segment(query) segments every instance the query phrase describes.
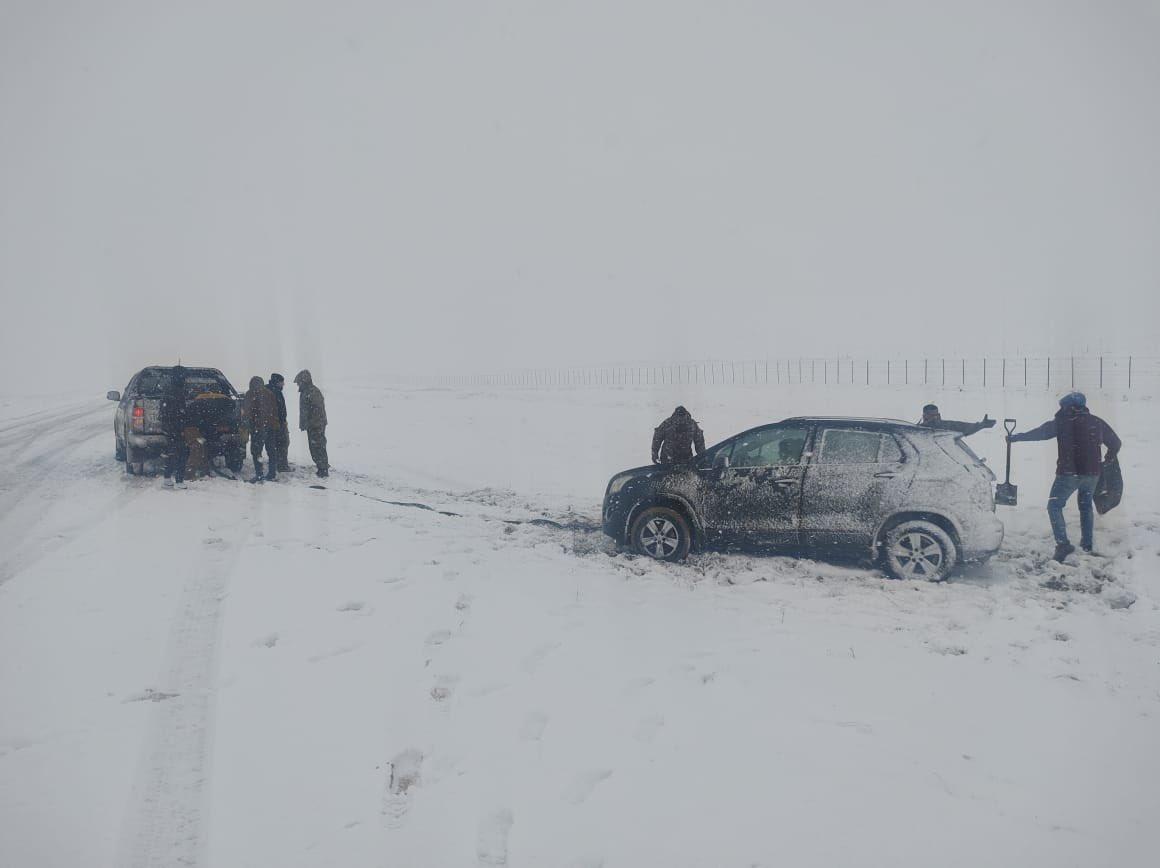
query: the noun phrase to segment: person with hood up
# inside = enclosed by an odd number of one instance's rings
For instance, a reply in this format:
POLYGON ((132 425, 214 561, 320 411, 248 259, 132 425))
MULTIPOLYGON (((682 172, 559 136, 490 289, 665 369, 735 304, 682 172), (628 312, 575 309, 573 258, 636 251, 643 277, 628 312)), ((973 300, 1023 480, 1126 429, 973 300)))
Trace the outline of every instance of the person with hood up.
POLYGON ((312 376, 309 370, 301 370, 293 381, 298 385, 300 398, 299 402, 300 430, 306 431, 311 456, 317 467, 317 476, 324 479, 328 476, 329 465, 326 444, 326 433, 327 419, 324 399, 320 390, 313 383, 312 376))
POLYGON ((167 438, 166 454, 163 484, 167 487, 185 488, 184 477, 190 451, 185 436, 188 418, 185 369, 180 364, 172 369, 171 377, 165 385, 160 408, 160 419, 162 431, 167 438))
POLYGON ((250 444, 256 480, 262 479, 261 453, 265 447, 269 465, 266 480, 275 480, 277 471, 277 451, 276 444, 278 428, 278 406, 273 392, 265 384, 261 376, 253 376, 249 383, 249 388, 243 399, 242 406, 243 420, 250 432, 250 444))
POLYGON ((939 430, 945 430, 959 432, 965 436, 969 436, 983 429, 995 427, 996 420, 990 419, 986 414, 981 422, 971 423, 943 419, 936 404, 928 404, 923 407, 921 420, 918 424, 923 427, 939 430))
POLYGON ((1105 462, 1114 461, 1121 447, 1121 440, 1105 421, 1089 412, 1083 392, 1071 392, 1059 400, 1060 408, 1053 419, 1030 431, 1008 436, 1009 443, 1056 439, 1058 455, 1055 481, 1050 492, 1047 509, 1056 545, 1054 559, 1061 562, 1075 550, 1068 538, 1063 509, 1073 493, 1077 493, 1081 524, 1081 548, 1086 552, 1092 552, 1094 527, 1093 496, 1101 470, 1101 444, 1106 448, 1105 462))
POLYGON ((275 433, 274 444, 274 453, 278 472, 288 472, 290 468, 288 462, 288 450, 290 439, 289 435, 287 406, 283 390, 284 386, 284 377, 279 373, 272 373, 267 386, 274 396, 276 401, 279 426, 275 433))
POLYGON ((664 420, 654 431, 651 453, 653 463, 671 464, 688 462, 694 457, 694 448, 697 456, 705 453, 705 444, 703 432, 686 408, 678 405, 670 417, 664 420))

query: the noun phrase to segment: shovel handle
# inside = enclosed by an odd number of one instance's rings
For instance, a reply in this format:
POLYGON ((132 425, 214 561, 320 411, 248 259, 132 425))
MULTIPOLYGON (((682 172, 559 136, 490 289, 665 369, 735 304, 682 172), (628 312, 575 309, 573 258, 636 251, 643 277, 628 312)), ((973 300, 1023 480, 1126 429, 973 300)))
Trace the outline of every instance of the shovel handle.
POLYGON ((1012 418, 1004 419, 1004 428, 1009 436, 1014 432, 1016 425, 1016 419, 1012 418))

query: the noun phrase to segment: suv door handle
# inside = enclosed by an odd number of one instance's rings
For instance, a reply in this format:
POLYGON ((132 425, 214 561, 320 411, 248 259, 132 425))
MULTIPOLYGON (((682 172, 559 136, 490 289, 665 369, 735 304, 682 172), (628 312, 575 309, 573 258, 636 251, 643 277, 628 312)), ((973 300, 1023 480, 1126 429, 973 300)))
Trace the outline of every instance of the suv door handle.
POLYGON ((783 487, 787 487, 799 484, 799 480, 792 478, 781 478, 774 480, 774 484, 783 487))
POLYGON ((897 474, 893 472, 881 472, 875 474, 875 478, 881 478, 885 479, 894 478, 897 474))

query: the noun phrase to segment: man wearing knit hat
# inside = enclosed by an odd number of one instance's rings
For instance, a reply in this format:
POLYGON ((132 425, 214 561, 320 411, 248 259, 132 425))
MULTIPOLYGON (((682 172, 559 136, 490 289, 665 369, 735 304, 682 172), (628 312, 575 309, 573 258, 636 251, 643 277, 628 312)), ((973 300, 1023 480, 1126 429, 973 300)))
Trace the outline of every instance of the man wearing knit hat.
POLYGON ((1054 559, 1061 562, 1076 549, 1069 542, 1063 509, 1073 493, 1077 493, 1081 524, 1081 548, 1086 552, 1092 552, 1094 523, 1093 497, 1103 462, 1115 461, 1122 442, 1107 422, 1089 412, 1083 393, 1072 391, 1059 400, 1060 409, 1051 420, 1030 431, 1008 436, 1008 442, 1056 440, 1058 452, 1056 477, 1049 498, 1047 508, 1056 545, 1054 559), (1101 445, 1107 449, 1101 460, 1101 445))

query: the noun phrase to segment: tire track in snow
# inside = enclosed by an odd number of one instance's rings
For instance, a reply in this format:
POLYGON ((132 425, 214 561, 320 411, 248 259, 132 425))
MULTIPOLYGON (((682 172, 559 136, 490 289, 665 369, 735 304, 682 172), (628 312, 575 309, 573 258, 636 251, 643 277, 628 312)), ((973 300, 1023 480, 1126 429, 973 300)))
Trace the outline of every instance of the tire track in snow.
POLYGON ((0 533, 7 542, 0 563, 0 585, 68 543, 77 535, 100 524, 138 495, 142 489, 126 488, 112 466, 104 467, 95 455, 86 457, 89 452, 99 452, 95 440, 106 433, 106 420, 97 416, 106 412, 106 407, 97 407, 77 413, 61 413, 25 423, 26 437, 13 451, 7 443, 0 450, 0 533), (53 506, 64 501, 77 480, 99 480, 103 478, 111 483, 110 489, 81 520, 57 524, 47 515, 53 506), (33 443, 41 447, 32 456, 23 457, 33 443))
POLYGON ((127 868, 157 868, 161 866, 201 866, 207 838, 205 803, 212 763, 212 736, 215 708, 215 683, 223 603, 232 570, 252 529, 248 522, 237 526, 233 540, 215 540, 215 545, 201 548, 201 557, 190 567, 171 627, 167 652, 157 688, 173 696, 163 702, 149 703, 152 716, 120 842, 118 864, 127 868))

